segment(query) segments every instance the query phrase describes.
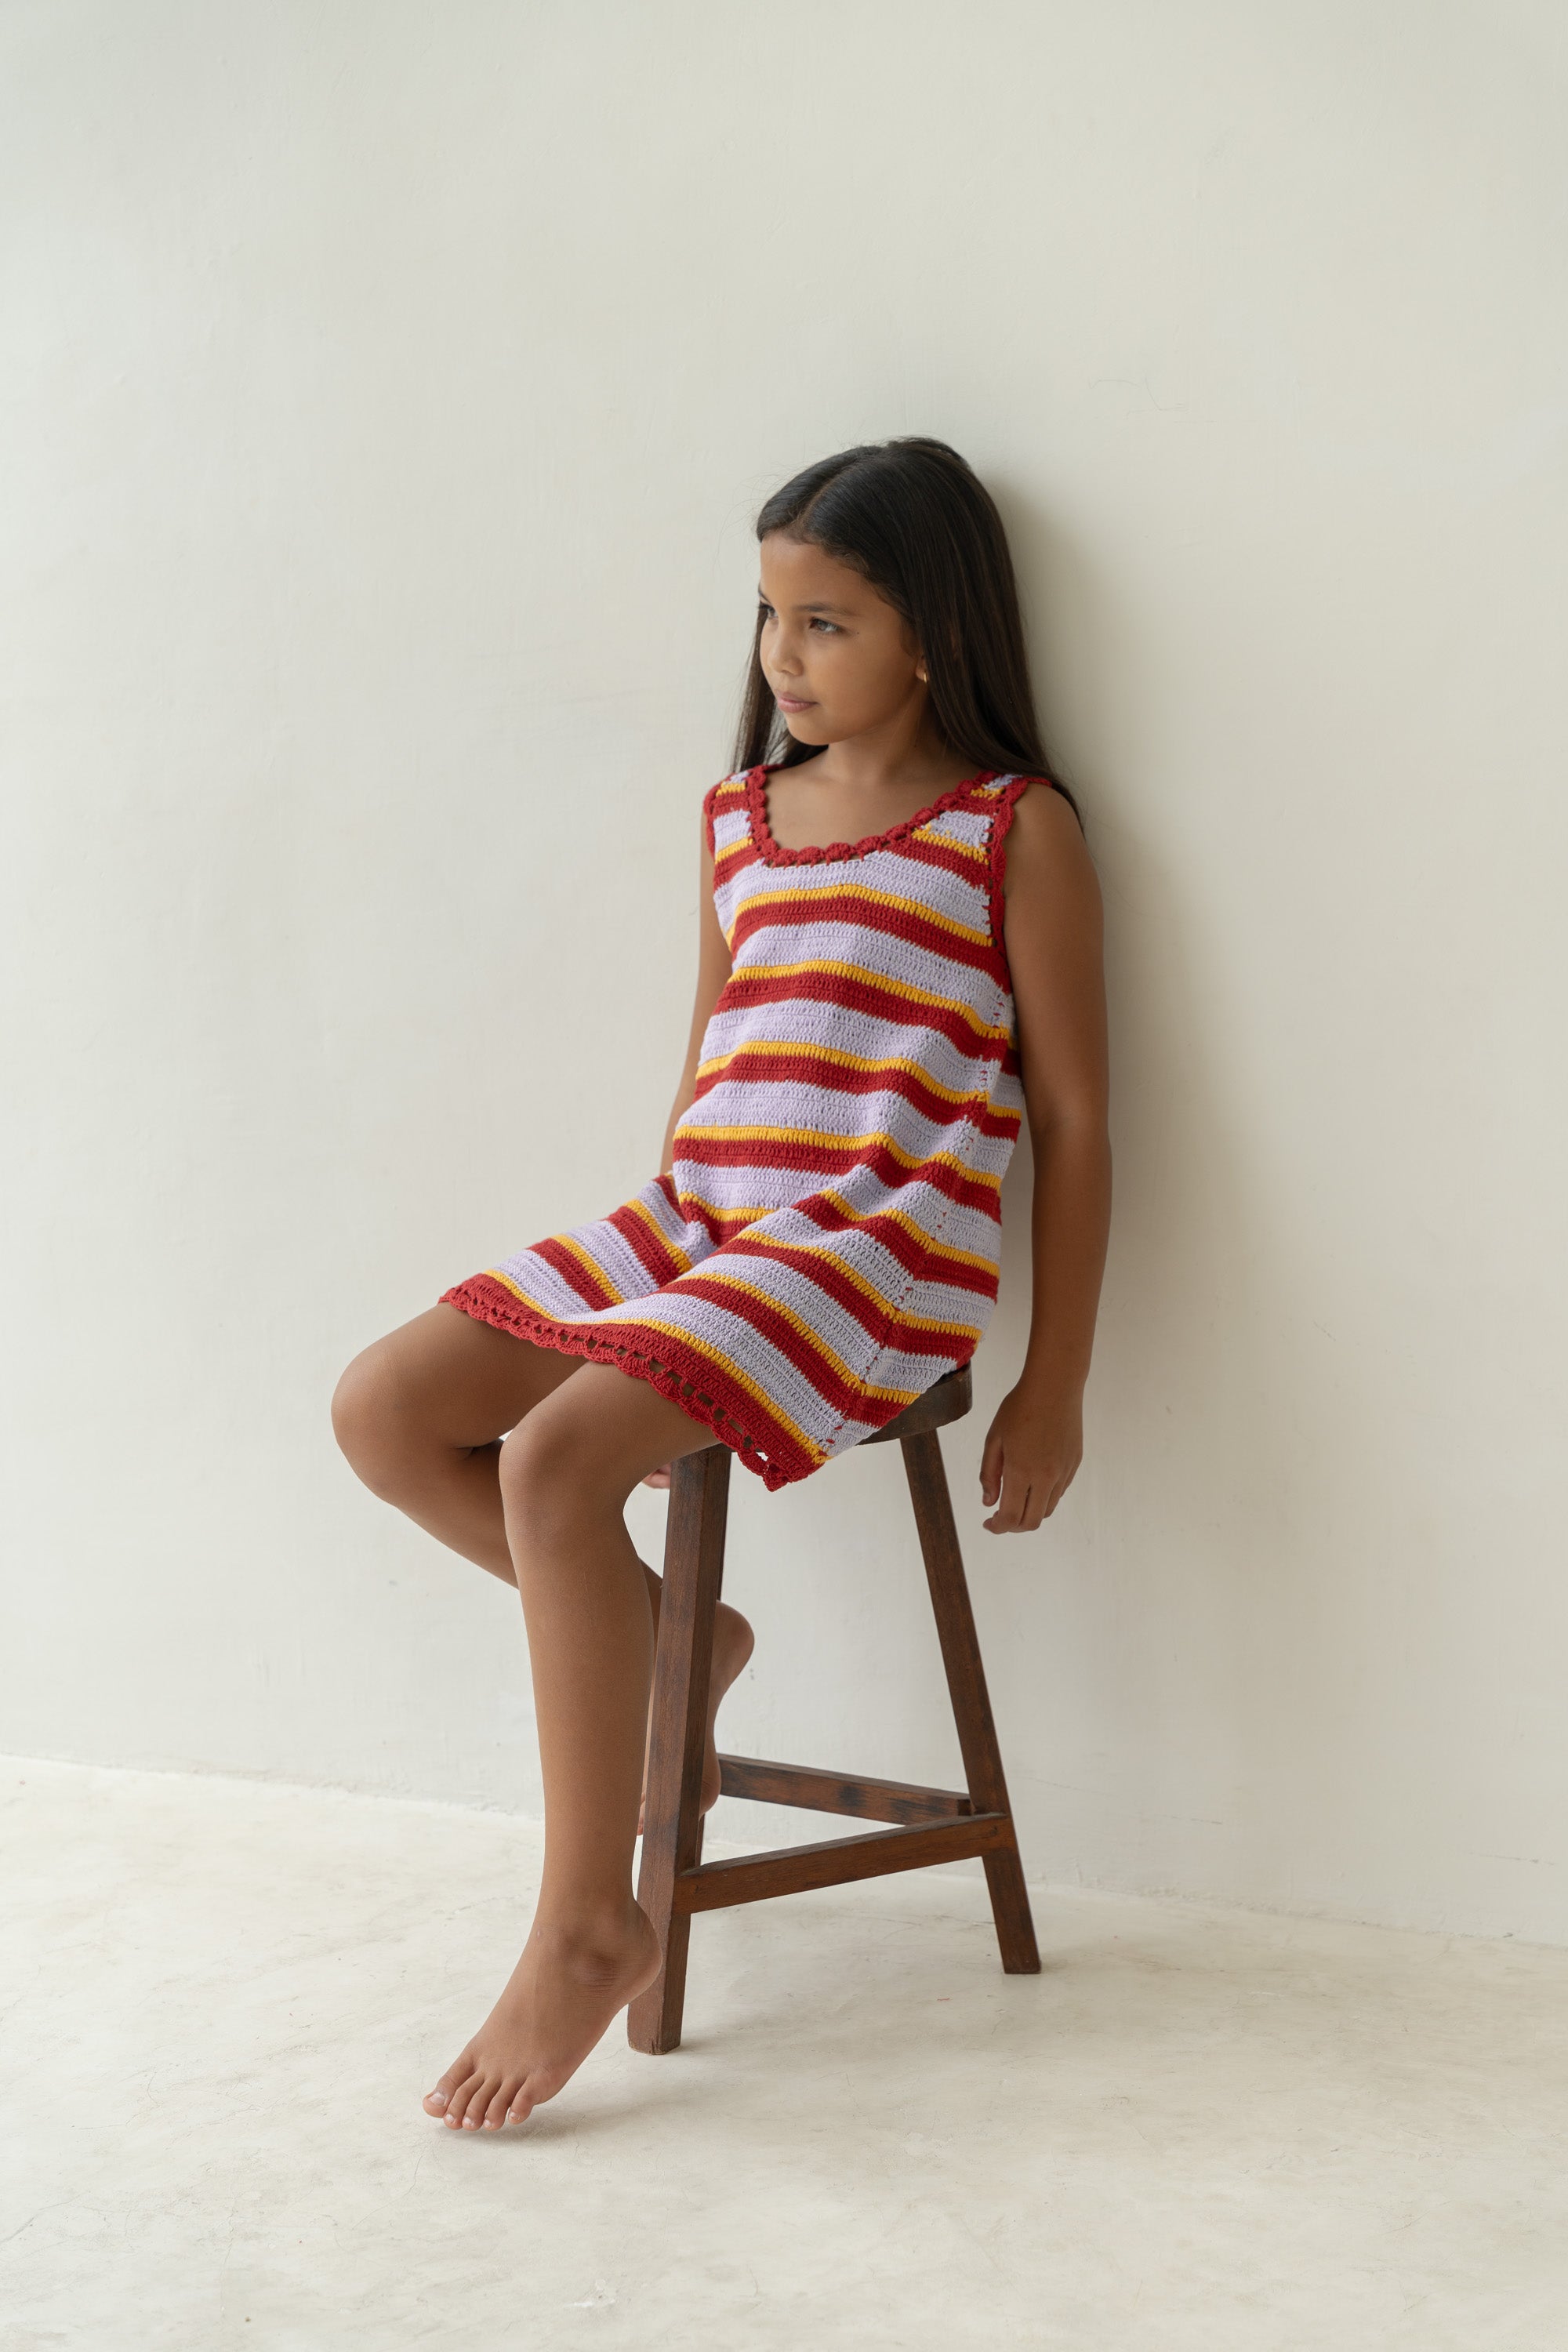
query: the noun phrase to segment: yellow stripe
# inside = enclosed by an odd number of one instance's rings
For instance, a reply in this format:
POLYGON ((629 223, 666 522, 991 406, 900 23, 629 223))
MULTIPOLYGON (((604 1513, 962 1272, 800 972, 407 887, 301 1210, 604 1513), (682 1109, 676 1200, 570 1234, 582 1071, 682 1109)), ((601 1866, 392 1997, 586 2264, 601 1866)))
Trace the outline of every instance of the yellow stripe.
MULTIPOLYGON (((990 945, 990 931, 976 929, 935 912, 920 902, 895 893, 867 888, 854 884, 837 884, 817 888, 785 887, 748 893, 737 915, 757 906, 798 904, 805 908, 825 896, 830 888, 835 895, 846 895, 872 905, 886 907, 914 915, 959 938, 978 945, 990 945)), ((828 921, 844 919, 827 916, 821 919, 828 921)))
POLYGON ((860 966, 823 959, 776 966, 749 963, 737 967, 733 979, 777 980, 822 973, 860 982, 917 1004, 930 1006, 955 1013, 981 1035, 1010 1044, 1012 1034, 1005 1027, 984 1023, 969 1005, 860 966))
MULTIPOLYGON (((721 1368, 779 1423, 818 1464, 826 1458, 824 1449, 807 1435, 769 1394, 728 1357, 683 1327, 656 1316, 643 1315, 634 1322, 623 1321, 615 1328, 635 1331, 643 1328, 665 1332, 721 1368)), ((557 1314, 529 1296, 514 1280, 496 1269, 489 1269, 490 1277, 501 1283, 526 1306, 548 1322, 570 1325, 591 1318, 593 1309, 582 1317, 557 1314)))
POLYGON ((561 1246, 564 1248, 595 1276, 600 1286, 610 1292, 613 1304, 624 1303, 624 1297, 599 1265, 583 1246, 567 1234, 562 1234, 551 1237, 561 1246))
POLYGON ((727 1269, 705 1265, 697 1269, 697 1278, 705 1279, 754 1299, 779 1315, 805 1339, 846 1385, 867 1395, 904 1402, 919 1392, 869 1387, 857 1377, 811 1325, 761 1286, 746 1280, 727 1269))
POLYGON ((654 1234, 661 1245, 678 1263, 681 1271, 689 1271, 692 1262, 689 1255, 670 1240, 651 1211, 645 1202, 634 1198, 626 1203, 626 1207, 639 1217, 654 1234))
POLYGON ((994 1275, 999 1273, 999 1261, 940 1242, 906 1212, 884 1208, 862 1210, 857 1208, 834 1189, 825 1188, 818 1197, 829 1202, 853 1223, 866 1222, 872 1217, 887 1217, 897 1223, 934 1255, 994 1275))
POLYGON ((921 828, 921 832, 937 838, 945 848, 971 859, 984 867, 988 866, 990 862, 989 848, 967 842, 957 836, 939 831, 940 819, 929 826, 921 828))
POLYGON ((621 1327, 635 1329, 641 1328, 663 1331, 716 1364, 763 1406, 771 1418, 783 1425, 817 1463, 826 1459, 824 1448, 806 1434, 765 1391, 719 1349, 700 1339, 685 1328, 656 1317, 641 1317, 637 1323, 621 1327))
MULTIPOLYGON (((720 1223, 734 1223, 741 1226, 755 1222, 777 1211, 779 1204, 757 1204, 734 1208, 727 1208, 693 1191, 678 1192, 678 1199, 683 1207, 688 1202, 694 1202, 720 1223)), ((688 1223, 700 1221, 689 1218, 688 1223)))
MULTIPOLYGON (((941 1242, 905 1211, 887 1208, 858 1210, 833 1187, 825 1187, 815 1196, 832 1205, 852 1224, 876 1217, 889 1217, 935 1256, 995 1276, 999 1271, 998 1260, 941 1242)), ((727 1210, 694 1191, 684 1191, 678 1195, 683 1209, 689 1202, 705 1210, 717 1223, 732 1225, 738 1233, 771 1215, 780 1215, 801 1203, 759 1204, 727 1210)), ((808 1247, 814 1244, 807 1240, 796 1245, 808 1247)))
POLYGON ((859 1135, 838 1135, 818 1131, 771 1126, 710 1126, 686 1123, 681 1131, 691 1137, 740 1141, 778 1140, 807 1148, 859 1150, 865 1147, 879 1145, 905 1169, 917 1171, 936 1164, 946 1165, 978 1183, 999 1190, 1001 1177, 969 1167, 950 1151, 918 1155, 905 1150, 881 1131, 859 1135))
POLYGON ((938 1083, 914 1059, 868 1057, 804 1041, 744 1041, 729 1053, 700 1065, 696 1076, 700 1078, 721 1070, 743 1055, 802 1055, 867 1074, 881 1076, 904 1072, 913 1076, 937 1097, 954 1104, 973 1102, 989 1105, 989 1095, 983 1087, 958 1090, 938 1083))
MULTIPOLYGON (((826 1458, 823 1448, 807 1435, 774 1399, 726 1355, 683 1327, 655 1315, 639 1315, 635 1323, 624 1320, 615 1328, 634 1330, 641 1328, 665 1332, 719 1366, 767 1411, 818 1463, 826 1458)), ((546 1321, 566 1325, 591 1319, 594 1309, 581 1317, 558 1314, 533 1298, 512 1279, 497 1269, 489 1269, 490 1276, 546 1321)))
MULTIPOLYGON (((887 1296, 852 1267, 831 1253, 828 1235, 818 1242, 789 1243, 776 1235, 760 1234, 746 1237, 749 1249, 796 1250, 820 1255, 833 1265, 834 1270, 878 1307, 887 1312, 891 1304, 887 1296)), ((978 1340, 982 1335, 979 1328, 911 1313, 900 1308, 896 1310, 896 1327, 958 1335, 978 1340)))
POLYGON ((562 1317, 529 1294, 510 1276, 499 1268, 488 1269, 489 1277, 507 1288, 524 1305, 548 1320, 566 1320, 574 1318, 562 1317))

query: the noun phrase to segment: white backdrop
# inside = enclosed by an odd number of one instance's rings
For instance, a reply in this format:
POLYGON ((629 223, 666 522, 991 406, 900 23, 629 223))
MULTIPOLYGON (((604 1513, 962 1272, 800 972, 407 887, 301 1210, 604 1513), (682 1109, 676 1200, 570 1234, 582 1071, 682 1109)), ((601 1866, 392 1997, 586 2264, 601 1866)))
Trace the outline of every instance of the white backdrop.
MULTIPOLYGON (((14 0, 0 15, 4 728, 5 1639, 0 1743, 16 1753, 251 1773, 531 1810, 538 1801, 525 1660, 510 1596, 374 1504, 332 1449, 327 1399, 354 1349, 511 1247, 607 1208, 652 1172, 689 1012, 699 797, 725 769, 752 606, 755 507, 798 466, 853 441, 918 429, 951 438, 994 486, 1016 545, 1051 744, 1080 793, 1108 898, 1116 1052, 1117 1214, 1083 1473, 1036 1538, 986 1538, 973 1489, 984 1412, 948 1445, 1030 1874, 1550 1939, 1568 1937, 1563 1549, 1563 746, 1565 33, 1547 5, 1025 0, 438 5, 438 0, 14 0)), ((761 1634, 726 1727, 735 1746, 916 1777, 955 1768, 896 1460, 881 1450, 775 1497, 737 1472, 731 1587, 761 1634)), ((1004 1304, 976 1369, 988 1409, 1020 1356, 1026 1170, 1019 1156, 1004 1304)))

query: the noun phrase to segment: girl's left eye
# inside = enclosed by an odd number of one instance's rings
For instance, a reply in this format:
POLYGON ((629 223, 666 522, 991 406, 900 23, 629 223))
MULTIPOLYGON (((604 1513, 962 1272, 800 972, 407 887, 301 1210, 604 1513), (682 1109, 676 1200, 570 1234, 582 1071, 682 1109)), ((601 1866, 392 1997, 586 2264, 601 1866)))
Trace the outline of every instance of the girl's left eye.
POLYGON ((819 627, 834 634, 839 634, 838 625, 827 621, 821 616, 814 616, 812 625, 816 627, 819 627))

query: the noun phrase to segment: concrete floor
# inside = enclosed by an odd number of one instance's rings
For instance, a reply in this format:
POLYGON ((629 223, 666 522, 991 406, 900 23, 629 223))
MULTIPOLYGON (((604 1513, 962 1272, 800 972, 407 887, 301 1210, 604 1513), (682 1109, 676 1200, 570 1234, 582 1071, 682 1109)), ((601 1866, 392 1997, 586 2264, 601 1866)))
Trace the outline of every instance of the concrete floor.
POLYGON ((949 1871, 710 1916, 695 1925, 687 2045, 660 2061, 632 2054, 617 2029, 558 2101, 521 2130, 474 2140, 426 2119, 417 2100, 487 2010, 527 1922, 538 1832, 506 1816, 237 1782, 16 1762, 2 1769, 7 2105, 0 2252, 0 2345, 282 2352, 601 2345, 716 2352, 1070 2347, 1070 2352, 1560 2352, 1568 2342, 1568 1954, 1054 1891, 1037 1895, 1045 1974, 1008 1980, 997 1970, 981 1885, 949 1871))

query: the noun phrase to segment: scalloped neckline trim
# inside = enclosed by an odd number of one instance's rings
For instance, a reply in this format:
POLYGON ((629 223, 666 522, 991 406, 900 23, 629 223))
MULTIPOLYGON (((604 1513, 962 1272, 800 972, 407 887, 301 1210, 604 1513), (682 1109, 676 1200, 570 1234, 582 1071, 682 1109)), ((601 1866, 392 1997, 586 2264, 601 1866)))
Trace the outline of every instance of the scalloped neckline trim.
POLYGON ((984 771, 946 791, 938 799, 905 821, 853 843, 840 841, 824 845, 810 845, 791 849, 775 843, 767 817, 766 781, 773 769, 783 763, 762 763, 746 772, 746 794, 751 841, 759 856, 769 866, 836 862, 856 859, 880 848, 897 845, 979 789, 995 781, 1002 772, 984 771))

